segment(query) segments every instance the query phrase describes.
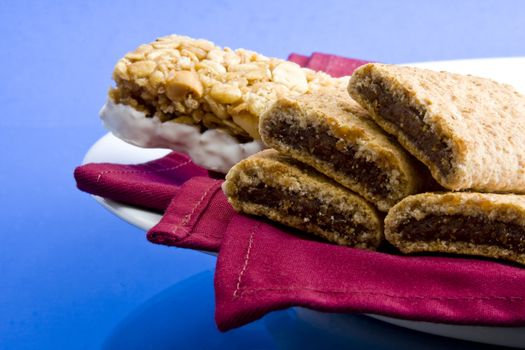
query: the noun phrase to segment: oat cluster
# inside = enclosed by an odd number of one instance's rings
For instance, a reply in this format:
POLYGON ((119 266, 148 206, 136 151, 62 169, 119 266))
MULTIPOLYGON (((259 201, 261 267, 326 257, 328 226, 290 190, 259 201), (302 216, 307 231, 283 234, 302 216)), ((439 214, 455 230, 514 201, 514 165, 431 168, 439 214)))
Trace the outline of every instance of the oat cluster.
POLYGON ((221 48, 206 40, 194 39, 185 36, 171 35, 141 46, 118 61, 113 72, 116 87, 110 90, 110 96, 115 102, 129 105, 138 110, 145 112, 148 117, 158 117, 162 122, 169 121, 200 126, 202 129, 215 128, 222 128, 241 140, 259 139, 258 126, 259 117, 280 97, 293 97, 323 87, 341 84, 341 80, 331 77, 324 73, 302 68, 294 63, 275 58, 269 58, 249 50, 221 48))

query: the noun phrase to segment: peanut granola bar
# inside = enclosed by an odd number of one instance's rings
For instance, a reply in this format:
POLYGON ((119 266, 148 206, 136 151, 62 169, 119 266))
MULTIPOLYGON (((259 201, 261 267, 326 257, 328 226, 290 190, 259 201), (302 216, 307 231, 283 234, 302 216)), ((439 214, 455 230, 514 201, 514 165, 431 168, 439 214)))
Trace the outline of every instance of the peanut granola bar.
POLYGON ((258 140, 260 137, 257 129, 259 117, 280 96, 294 96, 325 86, 338 84, 339 80, 322 73, 303 68, 294 63, 275 58, 269 58, 252 51, 240 49, 221 48, 206 40, 189 38, 185 36, 172 35, 158 39, 154 42, 142 45, 134 51, 127 54, 117 62, 113 75, 117 87, 110 89, 109 96, 113 103, 127 105, 149 117, 156 117, 162 122, 174 122, 198 127, 203 131, 209 129, 220 128, 241 141, 258 140))

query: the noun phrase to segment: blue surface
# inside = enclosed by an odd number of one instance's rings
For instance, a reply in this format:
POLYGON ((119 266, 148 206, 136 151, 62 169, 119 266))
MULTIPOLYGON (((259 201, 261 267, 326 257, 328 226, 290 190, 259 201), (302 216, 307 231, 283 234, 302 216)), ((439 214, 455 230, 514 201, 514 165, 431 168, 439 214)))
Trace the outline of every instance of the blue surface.
MULTIPOLYGON (((155 330, 162 333, 154 344, 186 349, 203 340, 208 347, 239 347, 256 341, 260 348, 316 346, 328 337, 296 320, 292 310, 275 313, 253 324, 227 334, 218 333, 213 323, 213 292, 211 279, 215 258, 195 252, 152 245, 145 240, 144 233, 115 217, 75 188, 72 172, 91 144, 105 133, 97 116, 111 82, 113 64, 127 51, 158 36, 175 33, 210 39, 222 45, 251 48, 268 55, 284 57, 291 51, 308 54, 317 51, 395 63, 413 61, 525 55, 525 3, 518 1, 407 1, 324 1, 316 5, 303 5, 304 1, 246 2, 201 0, 197 1, 170 1, 16 2, 0 1, 0 33, 2 38, 0 60, 0 148, 1 152, 0 197, 3 203, 0 213, 0 349, 61 348, 116 348, 131 335, 137 348, 145 348, 155 330), (168 328, 148 328, 148 324, 155 324, 155 316, 185 330, 176 333, 168 328), (194 313, 190 308, 192 295, 196 298, 194 313)), ((376 323, 365 324, 378 332, 391 335, 388 347, 409 342, 410 334, 386 329, 376 323)), ((381 346, 373 342, 377 335, 364 332, 343 344, 381 346)), ((428 336, 428 342, 452 348, 451 341, 441 343, 428 336)))

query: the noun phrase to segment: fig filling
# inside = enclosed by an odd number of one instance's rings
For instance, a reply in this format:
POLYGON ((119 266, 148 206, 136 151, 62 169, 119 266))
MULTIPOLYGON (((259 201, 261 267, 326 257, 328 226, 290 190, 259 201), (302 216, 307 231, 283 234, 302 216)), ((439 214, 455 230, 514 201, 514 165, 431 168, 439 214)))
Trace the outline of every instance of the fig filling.
POLYGON ((525 253, 525 228, 515 223, 510 223, 478 217, 459 215, 430 215, 420 220, 408 220, 398 226, 398 231, 404 240, 413 242, 418 241, 429 242, 439 240, 451 242, 461 242, 470 243, 478 245, 490 245, 497 246, 517 252, 521 254, 525 253))
POLYGON ((240 186, 238 193, 238 199, 243 202, 256 204, 275 209, 285 215, 298 217, 306 220, 305 223, 313 224, 324 230, 332 232, 336 232, 352 243, 356 243, 353 233, 360 233, 369 231, 364 225, 352 222, 349 218, 353 218, 353 213, 342 211, 329 203, 323 203, 319 198, 313 197, 304 198, 306 197, 294 191, 266 186, 263 182, 255 186, 240 186))
POLYGON ((375 81, 368 85, 358 85, 357 90, 367 102, 373 106, 375 112, 381 117, 397 126, 413 144, 419 150, 426 155, 431 162, 436 165, 440 172, 445 176, 450 173, 452 161, 452 156, 449 146, 434 132, 429 127, 423 120, 425 113, 395 97, 389 88, 385 86, 382 82, 375 81))
POLYGON ((356 157, 357 149, 348 144, 343 147, 337 147, 341 139, 333 135, 327 126, 322 124, 315 126, 309 125, 302 127, 296 123, 291 124, 282 118, 276 118, 272 122, 271 126, 272 134, 279 139, 280 142, 287 144, 298 150, 312 155, 322 161, 330 163, 336 171, 344 174, 358 183, 365 185, 367 190, 373 195, 382 198, 388 198, 390 192, 387 186, 389 181, 387 173, 376 164, 361 157, 356 157))

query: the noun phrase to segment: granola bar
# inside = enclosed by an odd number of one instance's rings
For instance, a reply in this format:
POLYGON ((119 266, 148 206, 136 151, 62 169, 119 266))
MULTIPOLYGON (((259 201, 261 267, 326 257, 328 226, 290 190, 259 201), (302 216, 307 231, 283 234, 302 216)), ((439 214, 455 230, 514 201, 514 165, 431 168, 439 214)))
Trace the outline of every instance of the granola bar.
POLYGON ((162 122, 172 122, 196 126, 203 130, 220 128, 241 141, 257 140, 260 136, 257 129, 259 117, 279 96, 295 96, 325 86, 335 84, 339 80, 322 73, 303 68, 294 63, 275 58, 266 57, 255 52, 243 49, 234 50, 217 46, 207 40, 195 39, 184 36, 172 35, 160 38, 149 44, 142 45, 134 51, 127 54, 117 62, 113 74, 117 86, 109 91, 109 97, 113 103, 127 105, 149 117, 156 117, 162 122))
POLYGON ((386 211, 401 199, 411 194, 419 192, 424 184, 426 170, 418 166, 416 160, 405 152, 397 142, 391 139, 375 124, 366 111, 347 95, 346 89, 328 88, 322 90, 302 95, 296 98, 282 98, 266 113, 260 119, 260 133, 265 144, 309 165, 375 204, 382 211, 386 211))
POLYGON ((408 67, 380 64, 368 64, 355 71, 348 86, 349 94, 368 110, 377 123, 386 131, 394 135, 405 148, 429 168, 434 178, 444 187, 451 190, 461 190, 468 189, 483 192, 508 192, 525 193, 525 97, 510 86, 487 79, 450 73, 408 67))
POLYGON ((420 252, 438 252, 476 255, 494 258, 499 258, 525 264, 525 199, 523 195, 456 192, 454 193, 425 193, 407 197, 392 208, 385 219, 385 238, 405 253, 420 252))
POLYGON ((265 150, 242 161, 233 167, 227 175, 223 188, 231 204, 236 210, 249 214, 263 216, 275 221, 316 235, 334 243, 362 248, 373 249, 378 247, 383 238, 382 223, 374 207, 359 196, 305 165, 281 154, 274 150, 265 150))

